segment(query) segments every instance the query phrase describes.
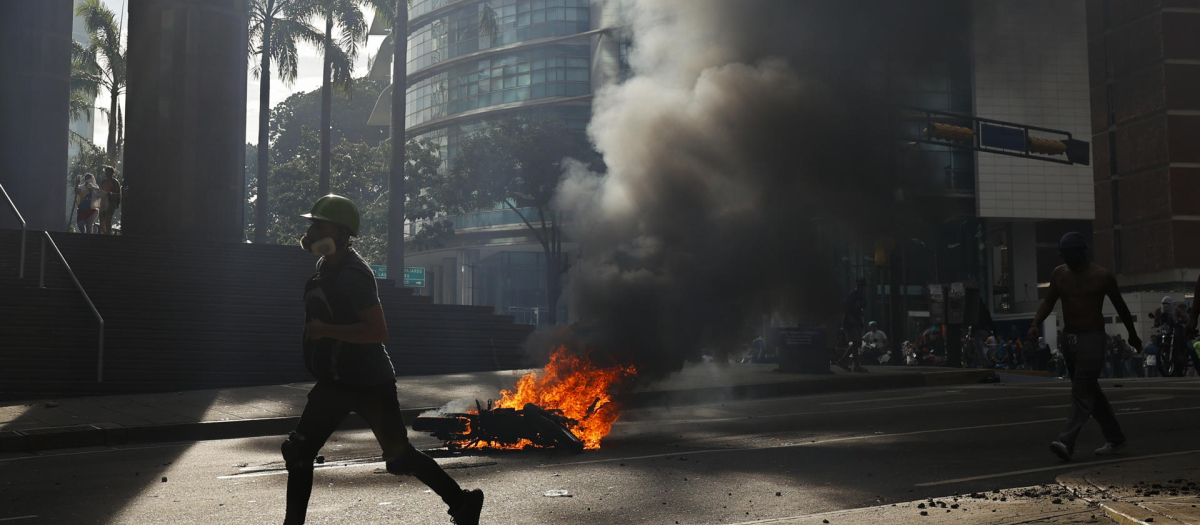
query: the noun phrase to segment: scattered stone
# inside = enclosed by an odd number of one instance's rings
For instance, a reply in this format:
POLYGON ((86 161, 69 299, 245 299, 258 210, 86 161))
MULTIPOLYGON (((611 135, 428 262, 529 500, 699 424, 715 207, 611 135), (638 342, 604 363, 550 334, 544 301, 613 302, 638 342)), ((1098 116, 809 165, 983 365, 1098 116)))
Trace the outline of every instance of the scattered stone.
POLYGON ((826 519, 824 519, 823 518, 822 523, 826 524, 831 523, 826 519))
POLYGON ((319 455, 315 458, 315 462, 318 464, 323 464, 325 463, 325 459, 323 455, 319 455))
POLYGON ((1058 498, 1056 498, 1052 500, 1053 505, 1054 504, 1062 504, 1062 499, 1058 498))
POLYGON ((164 475, 161 479, 162 484, 163 483, 166 483, 168 480, 169 479, 165 476, 164 475))
POLYGON ((781 497, 781 492, 776 492, 775 495, 777 497, 781 497))
POLYGON ((961 506, 958 504, 953 504, 949 507, 952 509, 957 509, 961 506))
POLYGON ((919 504, 918 504, 917 508, 922 509, 926 508, 926 504, 925 503, 921 503, 919 504))
POLYGON ((928 516, 928 512, 926 511, 921 511, 920 514, 922 516, 928 516))

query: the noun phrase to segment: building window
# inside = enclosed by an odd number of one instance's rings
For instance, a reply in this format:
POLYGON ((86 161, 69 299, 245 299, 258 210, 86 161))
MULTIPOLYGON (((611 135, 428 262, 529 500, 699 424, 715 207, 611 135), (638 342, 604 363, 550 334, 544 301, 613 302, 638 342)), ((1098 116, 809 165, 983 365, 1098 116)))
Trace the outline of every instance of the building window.
MULTIPOLYGON (((549 37, 566 36, 585 32, 591 29, 589 0, 490 0, 497 17, 498 31, 493 42, 479 35, 479 19, 484 3, 473 3, 452 11, 415 30, 410 37, 407 58, 408 69, 410 73, 456 57, 493 47, 549 37)), ((424 2, 419 6, 415 4, 409 13, 425 9, 424 2)))
POLYGON ((415 83, 408 90, 405 127, 410 127, 439 118, 481 108, 542 98, 583 96, 591 93, 590 68, 591 63, 589 46, 565 45, 553 45, 464 64, 415 83))

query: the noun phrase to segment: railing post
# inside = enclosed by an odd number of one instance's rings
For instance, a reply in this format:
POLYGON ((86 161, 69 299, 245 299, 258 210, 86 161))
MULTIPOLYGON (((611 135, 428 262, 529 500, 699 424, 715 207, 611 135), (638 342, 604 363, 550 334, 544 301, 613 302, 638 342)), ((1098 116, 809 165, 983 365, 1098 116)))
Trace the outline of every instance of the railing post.
POLYGON ((99 345, 98 354, 97 377, 97 382, 103 382, 104 354, 104 338, 105 322, 100 321, 99 345))
POLYGON ((45 287, 44 281, 45 269, 45 260, 46 242, 46 238, 44 234, 41 240, 41 252, 39 278, 39 289, 44 289, 45 287))
POLYGON ((26 247, 27 225, 22 221, 22 235, 20 252, 19 273, 19 279, 23 279, 24 277, 26 247))

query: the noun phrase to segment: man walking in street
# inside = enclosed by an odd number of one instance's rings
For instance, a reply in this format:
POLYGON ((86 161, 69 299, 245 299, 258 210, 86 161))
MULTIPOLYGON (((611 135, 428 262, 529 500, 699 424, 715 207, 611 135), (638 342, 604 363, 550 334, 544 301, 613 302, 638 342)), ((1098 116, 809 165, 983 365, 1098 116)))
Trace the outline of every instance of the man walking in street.
POLYGON ((413 447, 408 441, 398 402, 394 370, 383 343, 388 340, 388 332, 373 273, 369 266, 351 246, 351 237, 358 235, 360 218, 357 208, 348 198, 329 194, 316 202, 309 213, 301 216, 313 221, 301 241, 301 247, 320 257, 316 272, 305 285, 306 324, 304 331, 304 358, 306 366, 318 381, 308 395, 308 400, 299 422, 281 448, 288 473, 285 525, 304 524, 313 483, 314 460, 327 439, 350 412, 356 412, 368 423, 382 449, 387 472, 397 475, 412 475, 429 487, 449 506, 449 514, 457 525, 477 525, 483 502, 482 490, 464 491, 432 458, 413 447))
POLYGON ((1058 246, 1065 263, 1053 271, 1048 292, 1029 330, 1030 336, 1037 337, 1041 325, 1049 315, 1058 299, 1062 297, 1065 345, 1063 354, 1072 380, 1072 405, 1067 419, 1057 439, 1050 444, 1050 450, 1064 461, 1069 461, 1073 453, 1078 435, 1088 418, 1094 416, 1101 428, 1107 444, 1095 450, 1096 455, 1110 455, 1126 447, 1126 440, 1110 404, 1100 388, 1098 380, 1105 356, 1107 341, 1102 310, 1104 298, 1108 297, 1126 328, 1132 345, 1140 349, 1141 345, 1130 311, 1120 294, 1116 279, 1110 271, 1090 261, 1087 255, 1088 246, 1083 236, 1075 231, 1063 236, 1058 246))
POLYGON ((854 366, 853 371, 858 372, 866 372, 866 368, 862 368, 858 348, 861 343, 863 325, 862 318, 865 301, 863 290, 865 280, 859 277, 856 281, 856 287, 847 296, 843 304, 842 329, 846 332, 847 346, 846 352, 835 364, 848 372, 852 369, 846 364, 852 362, 854 366))

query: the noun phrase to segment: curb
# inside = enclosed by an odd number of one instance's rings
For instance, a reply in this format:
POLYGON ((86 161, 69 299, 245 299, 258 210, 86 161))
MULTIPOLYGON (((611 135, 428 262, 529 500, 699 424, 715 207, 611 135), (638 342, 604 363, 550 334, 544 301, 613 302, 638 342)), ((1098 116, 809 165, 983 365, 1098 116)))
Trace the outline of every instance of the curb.
MULTIPOLYGON (((282 436, 295 429, 300 416, 284 417, 184 423, 127 427, 114 424, 92 424, 9 431, 0 431, 0 452, 28 452, 65 448, 179 441, 231 439, 274 435, 282 436)), ((691 405, 733 399, 752 399, 825 393, 971 384, 996 377, 994 370, 980 369, 898 375, 862 375, 797 382, 784 382, 660 391, 631 392, 617 399, 628 407, 691 405)), ((338 428, 345 430, 369 429, 368 424, 353 412, 338 428)), ((422 413, 437 407, 401 409, 404 420, 410 421, 422 413)))

